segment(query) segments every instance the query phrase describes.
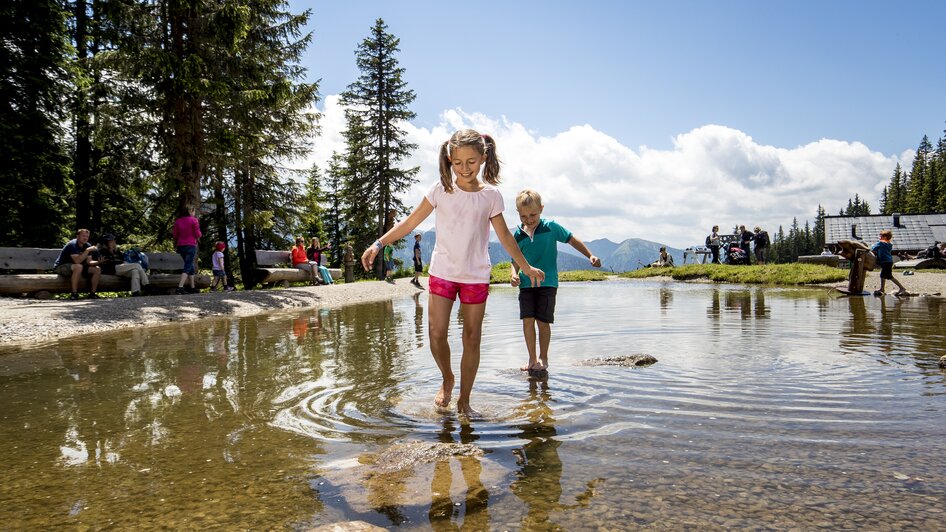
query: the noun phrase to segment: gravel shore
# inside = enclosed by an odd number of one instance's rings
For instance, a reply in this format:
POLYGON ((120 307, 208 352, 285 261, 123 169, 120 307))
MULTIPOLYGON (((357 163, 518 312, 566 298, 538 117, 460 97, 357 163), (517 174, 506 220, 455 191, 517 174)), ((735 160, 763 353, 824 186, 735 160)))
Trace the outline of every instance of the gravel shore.
MULTIPOLYGON (((0 298, 0 346, 25 346, 73 335, 122 328, 158 325, 179 321, 190 321, 210 317, 238 317, 296 308, 336 308, 346 305, 411 296, 422 291, 405 279, 400 279, 394 284, 378 281, 310 287, 232 292, 206 292, 202 294, 71 301, 0 298)), ((894 274, 912 294, 930 296, 946 296, 946 272, 916 271, 914 275, 894 274)), ((872 292, 879 288, 879 272, 871 272, 865 283, 865 290, 872 292)), ((846 281, 822 286, 831 287, 846 287, 846 281)), ((896 287, 888 283, 887 291, 892 294, 896 287)), ((422 284, 426 290, 426 278, 422 278, 422 284)))
MULTIPOLYGON (((29 345, 74 335, 123 328, 159 325, 180 321, 189 321, 211 317, 238 317, 296 308, 333 308, 360 303, 412 296, 422 290, 412 285, 409 279, 399 279, 394 284, 378 281, 280 289, 227 292, 205 292, 201 294, 111 298, 95 300, 84 299, 79 301, 0 298, 0 346, 16 346, 29 345)), ((422 284, 426 290, 426 278, 421 278, 422 284)))

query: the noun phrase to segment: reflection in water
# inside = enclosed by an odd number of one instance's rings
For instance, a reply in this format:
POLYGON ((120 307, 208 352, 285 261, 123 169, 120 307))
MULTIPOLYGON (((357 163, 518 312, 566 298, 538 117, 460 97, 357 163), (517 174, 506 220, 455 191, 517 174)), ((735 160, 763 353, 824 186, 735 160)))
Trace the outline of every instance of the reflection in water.
POLYGON ((560 509, 559 502, 562 494, 561 481, 563 468, 558 452, 561 442, 556 439, 555 421, 547 382, 540 383, 530 382, 530 394, 520 407, 521 413, 527 422, 519 426, 522 432, 519 438, 527 442, 521 449, 514 450, 519 468, 510 490, 528 505, 528 514, 522 517, 521 524, 524 530, 547 530, 556 526, 550 520, 550 512, 560 509))
MULTIPOLYGON (((434 530, 485 530, 489 528, 489 516, 488 509, 489 493, 481 481, 482 467, 479 457, 474 456, 457 456, 450 460, 435 461, 433 476, 430 489, 432 498, 428 515, 429 523, 434 530), (452 496, 454 483, 452 465, 453 461, 458 462, 465 489, 461 501, 455 503, 452 496)), ((456 443, 453 434, 456 430, 456 424, 451 418, 443 421, 443 428, 437 436, 440 443, 456 443)), ((480 439, 470 424, 462 424, 458 433, 459 443, 471 444, 480 439)))
POLYGON ((468 425, 431 407, 427 392, 440 376, 424 344, 424 297, 347 308, 188 324, 68 339, 45 348, 0 354, 0 451, 7 461, 0 489, 0 520, 12 528, 298 528, 353 518, 403 529, 578 529, 641 526, 712 528, 870 528, 880 521, 891 528, 937 529, 942 514, 936 513, 946 482, 946 374, 935 365, 946 349, 942 299, 836 298, 825 290, 789 290, 706 285, 617 282, 567 285, 569 304, 561 308, 554 354, 557 370, 547 383, 528 382, 517 368, 522 343, 514 289, 492 293, 477 384, 485 418, 468 425), (472 443, 485 454, 415 464, 400 473, 374 474, 372 457, 404 442, 472 443), (575 365, 589 356, 632 351, 653 354, 660 362, 648 368, 600 368, 575 365), (600 312, 602 299, 617 302, 615 312, 600 312))

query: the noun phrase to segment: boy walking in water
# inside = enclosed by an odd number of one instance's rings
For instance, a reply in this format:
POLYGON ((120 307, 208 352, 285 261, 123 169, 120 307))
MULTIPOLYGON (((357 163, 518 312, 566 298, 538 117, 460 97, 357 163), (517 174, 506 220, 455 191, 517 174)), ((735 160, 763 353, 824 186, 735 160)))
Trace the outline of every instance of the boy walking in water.
POLYGON ((903 285, 893 277, 892 270, 894 262, 892 251, 892 245, 891 241, 893 237, 891 230, 882 230, 879 235, 879 241, 872 246, 871 250, 877 257, 876 262, 881 267, 880 280, 880 289, 874 292, 875 297, 884 295, 885 284, 887 280, 892 281, 900 290, 894 295, 901 296, 909 295, 903 285))
POLYGON ((556 222, 540 218, 544 207, 540 195, 535 191, 527 189, 520 192, 516 199, 516 206, 521 222, 513 235, 527 262, 545 272, 545 278, 539 286, 532 286, 528 277, 520 274, 518 265, 512 260, 511 275, 511 285, 519 287, 520 317, 523 327, 523 332, 529 356, 528 364, 520 369, 529 372, 530 377, 540 379, 547 378, 548 355, 558 282, 557 269, 557 242, 567 243, 589 259, 592 267, 601 267, 601 260, 592 254, 584 243, 556 222), (538 358, 536 351, 536 330, 538 330, 539 350, 538 358))

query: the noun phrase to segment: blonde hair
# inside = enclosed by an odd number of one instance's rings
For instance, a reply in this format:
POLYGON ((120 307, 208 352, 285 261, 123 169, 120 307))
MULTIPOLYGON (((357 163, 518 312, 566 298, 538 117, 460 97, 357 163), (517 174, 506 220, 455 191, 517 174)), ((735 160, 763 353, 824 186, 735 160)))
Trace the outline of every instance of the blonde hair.
POLYGON ((534 206, 542 207, 543 205, 541 197, 539 193, 530 189, 524 189, 517 194, 516 201, 516 207, 518 208, 534 206))
POLYGON ((893 234, 891 230, 887 229, 880 231, 879 235, 881 239, 885 239, 889 240, 893 238, 893 234))
POLYGON ((454 133, 449 140, 444 142, 441 146, 439 158, 440 175, 441 181, 446 191, 453 193, 453 181, 451 172, 452 162, 449 155, 453 150, 465 146, 473 146, 481 156, 485 156, 486 161, 483 171, 483 180, 492 185, 497 185, 500 181, 500 161, 496 153, 496 142, 490 135, 481 134, 471 129, 464 129, 454 133))

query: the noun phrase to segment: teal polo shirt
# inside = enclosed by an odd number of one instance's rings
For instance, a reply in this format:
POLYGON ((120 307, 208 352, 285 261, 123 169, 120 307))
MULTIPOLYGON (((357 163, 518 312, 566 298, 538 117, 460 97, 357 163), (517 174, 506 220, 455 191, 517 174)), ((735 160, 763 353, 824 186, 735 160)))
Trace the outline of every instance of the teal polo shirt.
MULTIPOLYGON (((557 242, 565 243, 571 238, 572 233, 554 221, 540 220, 531 238, 519 225, 516 230, 514 237, 524 257, 532 267, 542 270, 545 274, 545 279, 540 286, 545 287, 558 287, 557 256, 557 242)), ((532 287, 529 279, 520 270, 520 288, 526 288, 532 287)))

